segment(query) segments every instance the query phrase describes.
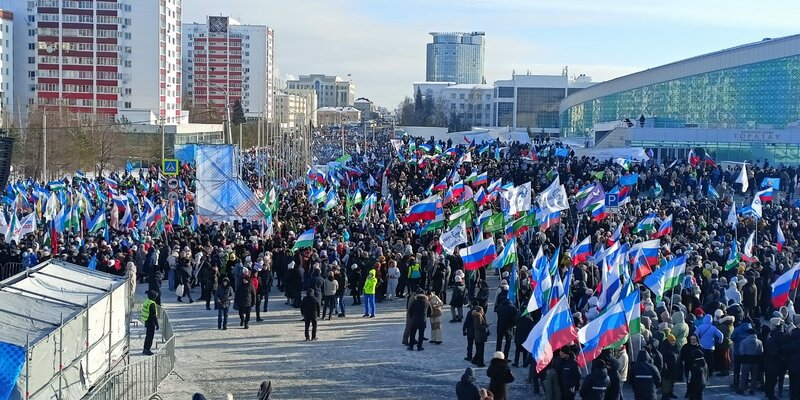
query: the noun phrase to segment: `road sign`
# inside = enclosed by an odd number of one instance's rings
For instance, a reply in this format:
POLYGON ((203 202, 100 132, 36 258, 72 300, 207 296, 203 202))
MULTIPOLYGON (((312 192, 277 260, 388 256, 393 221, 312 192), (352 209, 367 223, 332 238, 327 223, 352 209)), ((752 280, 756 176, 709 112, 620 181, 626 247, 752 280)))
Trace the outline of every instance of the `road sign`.
POLYGON ((605 198, 605 206, 608 207, 618 207, 619 203, 618 194, 616 194, 606 193, 605 198))
POLYGON ((179 186, 179 182, 177 178, 171 178, 167 181, 167 185, 169 189, 173 190, 177 190, 179 186))
POLYGON ((165 176, 174 176, 178 175, 179 164, 177 159, 162 159, 162 171, 165 176))

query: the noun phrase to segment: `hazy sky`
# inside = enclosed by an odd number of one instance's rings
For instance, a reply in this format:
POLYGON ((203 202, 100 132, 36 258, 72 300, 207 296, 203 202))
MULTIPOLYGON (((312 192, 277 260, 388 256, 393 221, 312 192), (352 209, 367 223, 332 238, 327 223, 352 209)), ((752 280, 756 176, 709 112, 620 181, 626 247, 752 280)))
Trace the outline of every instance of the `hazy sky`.
POLYGON ((486 31, 485 73, 487 82, 510 78, 513 69, 518 73, 559 74, 564 66, 568 66, 570 75, 585 74, 601 81, 697 55, 763 39, 800 33, 796 18, 800 13, 800 1, 672 0, 668 1, 578 0, 278 0, 183 0, 183 22, 205 22, 205 15, 230 15, 245 24, 267 25, 275 29, 276 62, 281 79, 309 73, 335 74, 344 77, 349 73, 356 84, 356 96, 369 98, 378 105, 393 108, 407 95, 412 95, 412 82, 425 80, 425 54, 431 31, 486 31))

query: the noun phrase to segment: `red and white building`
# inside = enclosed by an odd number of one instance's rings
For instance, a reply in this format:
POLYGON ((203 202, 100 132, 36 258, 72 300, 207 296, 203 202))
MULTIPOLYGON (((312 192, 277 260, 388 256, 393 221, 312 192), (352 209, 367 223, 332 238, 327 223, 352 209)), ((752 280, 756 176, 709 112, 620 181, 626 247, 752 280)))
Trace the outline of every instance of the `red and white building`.
POLYGON ((251 118, 261 117, 271 120, 273 113, 274 57, 274 32, 272 28, 260 25, 243 25, 231 17, 223 16, 208 16, 206 23, 183 24, 184 32, 183 58, 186 74, 183 89, 184 95, 197 107, 220 107, 240 101, 246 117, 251 118))
POLYGON ((67 106, 73 113, 104 114, 111 118, 126 117, 130 122, 145 123, 158 123, 161 117, 166 124, 181 123, 181 0, 14 0, 15 25, 14 30, 15 57, 14 92, 15 112, 24 119, 29 111, 38 107, 67 106))

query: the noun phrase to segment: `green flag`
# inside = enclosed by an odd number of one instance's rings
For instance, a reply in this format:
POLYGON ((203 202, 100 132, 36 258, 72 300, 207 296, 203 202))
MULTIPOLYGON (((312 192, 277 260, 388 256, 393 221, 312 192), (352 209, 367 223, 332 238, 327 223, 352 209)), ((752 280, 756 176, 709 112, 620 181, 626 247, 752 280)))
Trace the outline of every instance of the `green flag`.
POLYGON ((472 219, 472 215, 471 210, 465 208, 456 213, 451 214, 447 224, 448 228, 451 228, 457 225, 461 222, 469 223, 472 219))
POLYGON ((504 222, 502 213, 494 213, 483 222, 482 226, 483 232, 488 233, 492 233, 504 230, 504 222))
POLYGON ((462 204, 452 209, 452 214, 455 214, 465 209, 469 209, 473 214, 478 212, 477 211, 477 206, 474 200, 473 199, 469 199, 469 200, 462 204))

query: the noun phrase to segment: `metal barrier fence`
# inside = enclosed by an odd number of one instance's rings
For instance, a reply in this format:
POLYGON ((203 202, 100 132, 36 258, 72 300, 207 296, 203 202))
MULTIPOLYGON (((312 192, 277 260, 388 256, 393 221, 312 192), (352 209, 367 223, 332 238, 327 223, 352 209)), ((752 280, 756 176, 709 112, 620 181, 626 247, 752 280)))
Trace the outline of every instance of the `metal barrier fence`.
POLYGON ((23 269, 22 263, 14 262, 9 262, 0 266, 0 281, 5 280, 19 273, 23 272, 24 268, 23 269))
POLYGON ((167 313, 160 309, 159 318, 159 326, 163 343, 158 343, 158 348, 153 356, 148 356, 110 372, 108 376, 94 387, 83 400, 140 400, 150 398, 157 393, 158 386, 173 370, 175 366, 175 339, 173 330, 167 313))

